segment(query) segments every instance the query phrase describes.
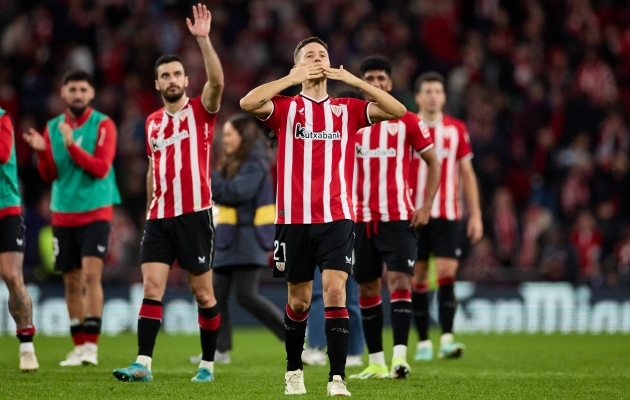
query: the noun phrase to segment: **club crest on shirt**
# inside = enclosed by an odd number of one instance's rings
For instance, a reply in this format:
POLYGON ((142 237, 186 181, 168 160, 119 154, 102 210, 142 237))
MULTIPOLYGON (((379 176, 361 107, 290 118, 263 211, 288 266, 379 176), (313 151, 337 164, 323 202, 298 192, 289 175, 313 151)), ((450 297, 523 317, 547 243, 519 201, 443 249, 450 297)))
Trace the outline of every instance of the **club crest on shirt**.
POLYGON ((431 138, 430 137, 430 133, 429 129, 420 122, 419 121, 418 125, 421 132, 423 136, 427 139, 431 138))
POLYGON ((333 113, 334 114, 338 117, 340 116, 341 112, 341 107, 337 105, 330 105, 330 108, 333 113))
POLYGON ((180 111, 179 116, 180 121, 184 121, 187 118, 188 114, 188 109, 187 109, 180 111))
POLYGON ((387 127, 388 133, 393 136, 397 134, 399 129, 399 124, 397 123, 389 123, 387 127))
POLYGON ((285 262, 276 262, 276 268, 280 271, 284 271, 285 269, 285 262))

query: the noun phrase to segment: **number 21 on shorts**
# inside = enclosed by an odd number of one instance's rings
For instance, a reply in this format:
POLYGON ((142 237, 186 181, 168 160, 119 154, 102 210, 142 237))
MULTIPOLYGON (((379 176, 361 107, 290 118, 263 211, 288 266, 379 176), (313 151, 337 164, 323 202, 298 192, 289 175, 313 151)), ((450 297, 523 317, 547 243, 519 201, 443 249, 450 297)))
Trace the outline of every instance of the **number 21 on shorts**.
POLYGON ((273 258, 275 263, 275 267, 280 271, 284 271, 286 264, 286 244, 283 242, 279 242, 278 240, 274 240, 274 249, 273 258))

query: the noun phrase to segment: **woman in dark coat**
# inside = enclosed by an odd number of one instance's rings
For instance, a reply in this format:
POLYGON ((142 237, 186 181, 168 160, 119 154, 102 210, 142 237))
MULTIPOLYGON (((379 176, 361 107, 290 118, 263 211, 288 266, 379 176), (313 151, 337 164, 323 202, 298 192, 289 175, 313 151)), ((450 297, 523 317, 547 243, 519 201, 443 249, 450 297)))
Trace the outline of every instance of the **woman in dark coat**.
POLYGON ((217 220, 213 265, 213 285, 221 316, 221 323, 218 334, 216 362, 230 363, 229 352, 232 348, 230 315, 228 305, 230 291, 233 286, 238 303, 268 327, 280 340, 284 340, 283 312, 266 298, 258 294, 259 273, 268 266, 269 254, 274 239, 275 199, 265 155, 265 147, 262 131, 250 117, 244 114, 237 114, 224 124, 222 142, 225 151, 212 175, 211 186, 213 199, 218 205, 219 213, 217 220))

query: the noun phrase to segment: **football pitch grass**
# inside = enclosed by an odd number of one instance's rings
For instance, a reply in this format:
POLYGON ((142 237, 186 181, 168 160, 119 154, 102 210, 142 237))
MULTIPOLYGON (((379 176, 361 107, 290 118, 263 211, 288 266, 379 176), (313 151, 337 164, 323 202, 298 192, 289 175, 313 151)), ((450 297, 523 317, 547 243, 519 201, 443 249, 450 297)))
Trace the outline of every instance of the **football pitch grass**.
MULTIPOLYGON (((460 360, 437 360, 422 363, 411 361, 412 376, 405 380, 390 380, 348 381, 353 398, 378 399, 544 399, 574 399, 579 398, 630 399, 630 337, 622 335, 525 335, 463 334, 456 337, 467 345, 467 354, 460 360)), ((199 353, 198 337, 159 334, 153 360, 154 383, 125 383, 116 381, 111 373, 114 368, 126 367, 135 359, 136 339, 132 334, 101 338, 98 367, 59 367, 58 363, 71 348, 70 339, 37 336, 35 344, 41 369, 35 373, 21 373, 18 369, 18 340, 8 336, 0 336, 0 399, 60 398, 65 399, 148 399, 165 398, 188 399, 271 399, 284 397, 284 347, 268 331, 261 329, 237 329, 234 333, 234 349, 231 354, 232 365, 215 365, 216 382, 207 384, 191 383, 190 378, 196 373, 196 366, 188 363, 188 356, 199 353)), ((328 367, 305 367, 305 380, 308 393, 299 398, 325 398, 328 367)), ((386 359, 391 361, 391 334, 387 331, 385 337, 386 359)), ((347 368, 347 374, 358 373, 361 368, 347 368)), ((439 336, 435 331, 432 336, 436 347, 439 336)), ((410 347, 409 361, 414 357, 410 347)))

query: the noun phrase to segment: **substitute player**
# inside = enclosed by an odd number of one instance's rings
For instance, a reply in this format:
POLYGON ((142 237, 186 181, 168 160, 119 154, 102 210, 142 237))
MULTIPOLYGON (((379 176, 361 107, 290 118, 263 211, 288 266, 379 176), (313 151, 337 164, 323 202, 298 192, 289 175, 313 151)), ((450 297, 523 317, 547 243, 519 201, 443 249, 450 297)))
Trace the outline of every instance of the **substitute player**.
POLYGON ((66 301, 70 320, 70 330, 75 347, 59 365, 63 366, 98 365, 98 338, 100 333, 103 304, 103 292, 101 279, 113 216, 113 205, 121 203, 112 164, 116 149, 116 128, 112 119, 89 106, 95 94, 90 75, 80 70, 70 70, 63 76, 61 94, 68 107, 64 113, 48 121, 43 136, 32 128, 23 135, 24 139, 38 154, 38 170, 44 181, 52 183, 51 202, 55 265, 55 269, 63 274, 66 301))
POLYGON ((210 382, 214 380, 214 360, 220 316, 212 286, 212 261, 214 234, 212 211, 210 157, 215 124, 222 94, 224 77, 220 61, 209 39, 211 13, 204 5, 193 6, 194 21, 186 19, 189 30, 197 40, 202 53, 208 79, 200 96, 188 99, 186 92, 188 81, 182 62, 176 55, 165 55, 156 60, 155 71, 156 76, 155 87, 160 91, 164 107, 150 115, 146 122, 147 150, 149 165, 147 180, 147 218, 141 248, 144 296, 139 313, 138 326, 138 353, 136 361, 130 367, 114 370, 113 374, 119 381, 152 381, 152 356, 163 313, 162 299, 165 292, 170 269, 176 258, 181 268, 187 270, 191 290, 197 302, 202 354, 197 375, 192 378, 192 382, 210 382))
POLYGON ((325 313, 325 327, 330 369, 327 393, 334 396, 348 396, 345 375, 349 323, 345 300, 345 283, 352 268, 353 226, 354 215, 352 193, 355 156, 354 149, 357 130, 382 120, 400 118, 406 111, 404 106, 384 91, 369 85, 342 68, 331 68, 326 44, 320 38, 312 37, 299 42, 294 53, 295 66, 286 77, 260 86, 247 94, 240 102, 242 109, 259 117, 278 136, 278 176, 276 232, 274 257, 275 261, 274 276, 284 276, 288 284, 288 301, 285 312, 287 371, 285 375, 285 394, 301 394, 306 392, 301 357, 316 265, 322 270, 325 313), (327 79, 339 80, 351 86, 361 89, 374 99, 374 103, 348 98, 331 99, 327 92, 327 79), (288 97, 278 95, 281 91, 300 84, 303 88, 299 95, 288 97))
POLYGON ((427 167, 416 158, 411 168, 410 180, 411 194, 417 207, 432 201, 431 217, 427 225, 419 229, 418 251, 412 284, 412 294, 414 318, 419 334, 419 341, 414 359, 419 360, 431 360, 433 356, 432 342, 427 338, 430 320, 427 295, 428 263, 429 253, 435 254, 439 289, 438 293, 439 317, 442 332, 440 349, 438 354, 439 358, 458 358, 464 353, 465 345, 454 341, 453 324, 457 304, 454 292, 454 284, 461 251, 460 237, 462 210, 460 199, 460 178, 470 215, 467 227, 467 234, 472 243, 479 241, 483 234, 478 188, 471 160, 473 155, 466 128, 463 122, 442 113, 445 102, 444 78, 436 72, 429 72, 421 75, 417 80, 415 89, 416 93, 415 99, 419 107, 423 128, 432 137, 442 170, 441 181, 436 201, 427 196, 428 191, 427 167))
MULTIPOLYGON (((355 230, 355 278, 359 285, 359 302, 361 309, 363 329, 369 354, 369 365, 363 372, 349 377, 359 379, 382 378, 406 378, 411 372, 406 358, 408 338, 412 315, 411 284, 417 247, 417 236, 414 228, 428 223, 430 209, 440 181, 440 167, 430 136, 421 132, 419 117, 408 111, 401 119, 380 122, 370 127, 361 129, 356 136, 357 178, 354 183, 356 219, 355 230), (414 150, 418 152, 425 162, 428 173, 427 193, 424 204, 415 211, 410 197, 407 179, 414 150), (381 296, 381 280, 384 262, 387 267, 387 284, 390 295, 390 311, 394 345, 391 372, 387 369, 382 344, 383 312, 381 296)), ((360 65, 360 76, 366 83, 388 92, 392 91, 391 64, 385 57, 373 56, 363 60, 360 65)), ((368 101, 373 99, 367 94, 368 101)))
POLYGON ((14 140, 14 131, 12 121, 8 113, 0 107, 0 243, 0 272, 2 279, 6 284, 9 292, 8 307, 10 313, 16 324, 17 329, 16 334, 20 342, 19 352, 20 356, 19 369, 25 372, 36 371, 39 367, 33 344, 33 338, 35 331, 32 321, 32 304, 30 296, 25 287, 22 271, 25 245, 25 230, 22 217, 21 202, 17 173, 16 152, 14 140))

